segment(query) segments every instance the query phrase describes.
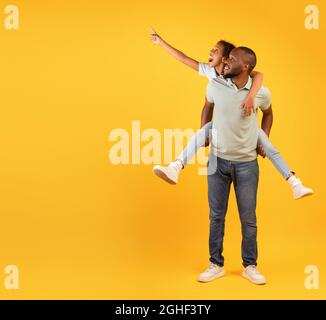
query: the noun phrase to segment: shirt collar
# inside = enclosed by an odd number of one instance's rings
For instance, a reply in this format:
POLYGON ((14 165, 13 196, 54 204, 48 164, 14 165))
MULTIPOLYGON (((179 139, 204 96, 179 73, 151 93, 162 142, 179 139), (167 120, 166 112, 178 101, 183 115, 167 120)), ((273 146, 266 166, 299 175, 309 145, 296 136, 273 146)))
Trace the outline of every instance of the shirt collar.
POLYGON ((240 91, 241 90, 246 89, 250 91, 252 84, 252 79, 249 75, 248 80, 246 84, 243 88, 238 89, 236 85, 232 82, 231 78, 228 78, 226 79, 228 84, 229 85, 240 91))
POLYGON ((249 75, 248 80, 244 88, 250 91, 252 84, 252 79, 249 75))

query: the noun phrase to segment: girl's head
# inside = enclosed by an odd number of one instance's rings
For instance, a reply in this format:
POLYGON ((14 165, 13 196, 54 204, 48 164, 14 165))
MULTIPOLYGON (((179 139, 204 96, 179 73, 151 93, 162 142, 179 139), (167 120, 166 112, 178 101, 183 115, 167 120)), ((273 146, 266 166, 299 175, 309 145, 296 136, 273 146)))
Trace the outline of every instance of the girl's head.
POLYGON ((233 44, 228 42, 224 40, 219 40, 216 45, 211 49, 209 57, 209 64, 211 67, 215 67, 219 65, 225 61, 229 56, 229 54, 235 47, 233 44))

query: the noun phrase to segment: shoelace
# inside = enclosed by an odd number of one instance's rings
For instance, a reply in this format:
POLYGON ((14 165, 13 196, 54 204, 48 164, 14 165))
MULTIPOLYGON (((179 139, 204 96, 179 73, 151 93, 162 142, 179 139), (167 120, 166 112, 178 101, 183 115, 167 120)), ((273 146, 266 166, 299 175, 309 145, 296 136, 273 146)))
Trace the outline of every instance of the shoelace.
POLYGON ((208 266, 210 267, 206 270, 208 271, 214 269, 215 269, 218 267, 212 263, 208 266))
POLYGON ((247 269, 250 269, 247 271, 254 273, 252 274, 257 274, 255 275, 260 274, 256 267, 255 266, 251 266, 247 269))

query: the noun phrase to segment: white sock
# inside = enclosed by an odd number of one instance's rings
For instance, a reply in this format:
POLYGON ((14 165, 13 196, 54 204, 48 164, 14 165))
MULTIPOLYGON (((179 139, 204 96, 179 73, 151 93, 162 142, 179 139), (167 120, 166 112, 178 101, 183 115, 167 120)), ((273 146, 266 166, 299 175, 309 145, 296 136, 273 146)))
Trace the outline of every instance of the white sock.
POLYGON ((293 188, 296 184, 297 183, 295 183, 297 179, 295 175, 292 176, 287 180, 291 187, 293 188))

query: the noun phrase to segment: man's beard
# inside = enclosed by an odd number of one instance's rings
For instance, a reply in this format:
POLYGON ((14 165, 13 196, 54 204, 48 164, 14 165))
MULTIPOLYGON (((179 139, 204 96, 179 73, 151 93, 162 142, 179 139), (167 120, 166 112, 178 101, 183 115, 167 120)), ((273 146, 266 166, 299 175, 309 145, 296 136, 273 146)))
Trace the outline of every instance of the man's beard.
POLYGON ((232 78, 239 75, 242 71, 241 67, 234 67, 232 71, 226 74, 224 72, 224 78, 232 78))
POLYGON ((230 73, 226 74, 223 74, 224 78, 233 78, 235 75, 236 74, 230 73))

